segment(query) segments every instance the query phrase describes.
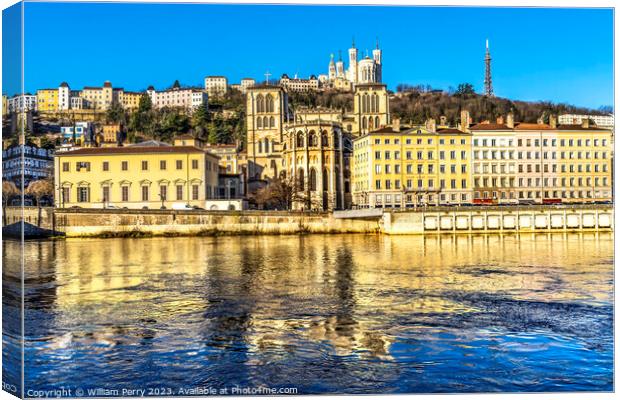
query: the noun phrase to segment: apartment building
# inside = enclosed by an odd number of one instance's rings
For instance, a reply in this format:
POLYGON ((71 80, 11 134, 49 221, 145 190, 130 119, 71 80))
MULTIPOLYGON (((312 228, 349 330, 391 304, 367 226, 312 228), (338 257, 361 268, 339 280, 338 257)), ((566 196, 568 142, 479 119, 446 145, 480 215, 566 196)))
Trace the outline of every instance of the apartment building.
POLYGON ((55 197, 56 207, 108 208, 153 209, 168 208, 205 207, 206 200, 217 197, 218 177, 218 157, 193 146, 150 145, 140 144, 123 147, 84 148, 56 154, 54 160, 56 193, 55 197))
POLYGON ((421 126, 400 130, 399 123, 393 125, 371 132, 353 140, 353 204, 358 207, 368 208, 385 207, 403 208, 430 205, 467 204, 472 202, 471 143, 471 134, 455 129, 437 129, 421 126))

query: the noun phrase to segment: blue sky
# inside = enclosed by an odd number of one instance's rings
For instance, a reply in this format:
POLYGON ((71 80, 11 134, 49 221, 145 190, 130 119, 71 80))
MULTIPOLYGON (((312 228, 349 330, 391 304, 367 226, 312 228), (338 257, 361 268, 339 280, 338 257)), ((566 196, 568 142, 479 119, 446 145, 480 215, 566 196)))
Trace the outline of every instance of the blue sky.
MULTIPOLYGON (((193 4, 82 4, 32 2, 25 5, 25 89, 32 92, 41 87, 55 87, 64 80, 77 90, 85 85, 101 85, 105 79, 128 90, 141 90, 152 84, 161 88, 169 86, 178 78, 182 84, 201 85, 205 75, 226 75, 233 84, 246 75, 262 80, 267 69, 276 77, 285 72, 303 77, 326 72, 330 53, 347 52, 353 36, 362 56, 373 49, 377 36, 384 55, 384 80, 392 90, 398 83, 427 84, 443 89, 469 81, 480 92, 484 76, 484 41, 489 37, 493 60, 494 91, 499 96, 523 100, 548 100, 592 107, 613 104, 613 13, 611 9, 502 8, 301 6, 244 6, 193 4)), ((4 92, 11 94, 19 87, 5 79, 4 92)))

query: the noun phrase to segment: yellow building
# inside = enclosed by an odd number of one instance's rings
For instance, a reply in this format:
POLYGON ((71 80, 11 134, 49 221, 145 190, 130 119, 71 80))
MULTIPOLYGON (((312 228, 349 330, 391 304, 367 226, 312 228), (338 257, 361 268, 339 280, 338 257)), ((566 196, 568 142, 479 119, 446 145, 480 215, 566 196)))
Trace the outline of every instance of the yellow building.
POLYGON ((124 91, 120 91, 118 95, 121 106, 126 110, 137 110, 139 106, 140 100, 144 93, 136 92, 124 91))
POLYGON ((107 80, 102 87, 84 87, 79 97, 87 101, 94 110, 106 110, 112 106, 118 100, 116 97, 119 91, 113 89, 112 84, 107 80))
POLYGON ((2 95, 2 114, 3 116, 8 115, 9 112, 8 107, 8 98, 6 95, 2 95))
POLYGON ((104 124, 101 127, 100 135, 99 133, 97 139, 99 145, 103 147, 118 147, 119 143, 122 144, 126 142, 126 132, 124 126, 121 124, 104 124))
POLYGON ((41 89, 37 90, 37 107, 38 111, 43 112, 57 112, 59 103, 59 93, 57 88, 55 89, 41 89))
POLYGON ((125 147, 85 148, 72 151, 55 153, 55 207, 109 208, 156 209, 163 207, 177 209, 189 206, 204 208, 208 199, 215 198, 218 184, 218 157, 193 146, 148 145, 134 145, 125 147))
POLYGON ((368 208, 385 207, 403 208, 422 205, 469 204, 472 200, 471 161, 471 134, 465 133, 457 129, 430 129, 426 127, 414 127, 401 131, 397 121, 393 126, 381 129, 356 138, 353 142, 353 206, 368 208))

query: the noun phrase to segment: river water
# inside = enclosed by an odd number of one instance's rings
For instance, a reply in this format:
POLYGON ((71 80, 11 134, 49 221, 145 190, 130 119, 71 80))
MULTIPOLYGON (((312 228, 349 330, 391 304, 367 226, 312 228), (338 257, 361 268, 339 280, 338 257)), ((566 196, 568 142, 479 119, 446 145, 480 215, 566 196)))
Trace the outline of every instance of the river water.
MULTIPOLYGON (((216 390, 239 388, 291 388, 299 393, 356 393, 540 391, 613 391, 613 236, 609 234, 530 234, 501 236, 448 236, 438 237, 359 235, 258 236, 254 237, 116 239, 75 239, 27 242, 24 249, 26 270, 25 311, 25 390, 80 389, 87 394, 98 390, 147 389, 146 394, 198 394, 196 388, 216 390)), ((20 343, 7 327, 16 329, 16 306, 5 296, 4 357, 13 358, 20 343)), ((19 242, 3 242, 5 293, 18 273, 15 263, 20 251, 19 242)), ((5 378, 19 373, 14 369, 4 367, 5 378)))

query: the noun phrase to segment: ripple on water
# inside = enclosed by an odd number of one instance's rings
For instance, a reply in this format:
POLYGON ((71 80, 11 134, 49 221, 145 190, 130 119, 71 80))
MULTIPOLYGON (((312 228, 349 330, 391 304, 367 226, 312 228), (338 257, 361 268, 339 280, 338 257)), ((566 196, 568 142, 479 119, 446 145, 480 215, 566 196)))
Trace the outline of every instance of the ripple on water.
MULTIPOLYGON (((42 389, 85 382, 89 387, 158 387, 163 381, 181 387, 204 385, 218 387, 244 386, 297 387, 300 393, 357 393, 543 391, 606 391, 613 389, 613 242, 611 236, 557 235, 479 238, 475 237, 433 238, 343 235, 294 237, 114 239, 26 243, 26 251, 36 263, 27 263, 26 318, 27 385, 42 389)), ((6 325, 18 323, 8 312, 13 308, 5 298, 6 325)), ((5 262, 19 246, 5 242, 5 262)), ((5 335, 3 355, 10 356, 12 340, 5 335)))

